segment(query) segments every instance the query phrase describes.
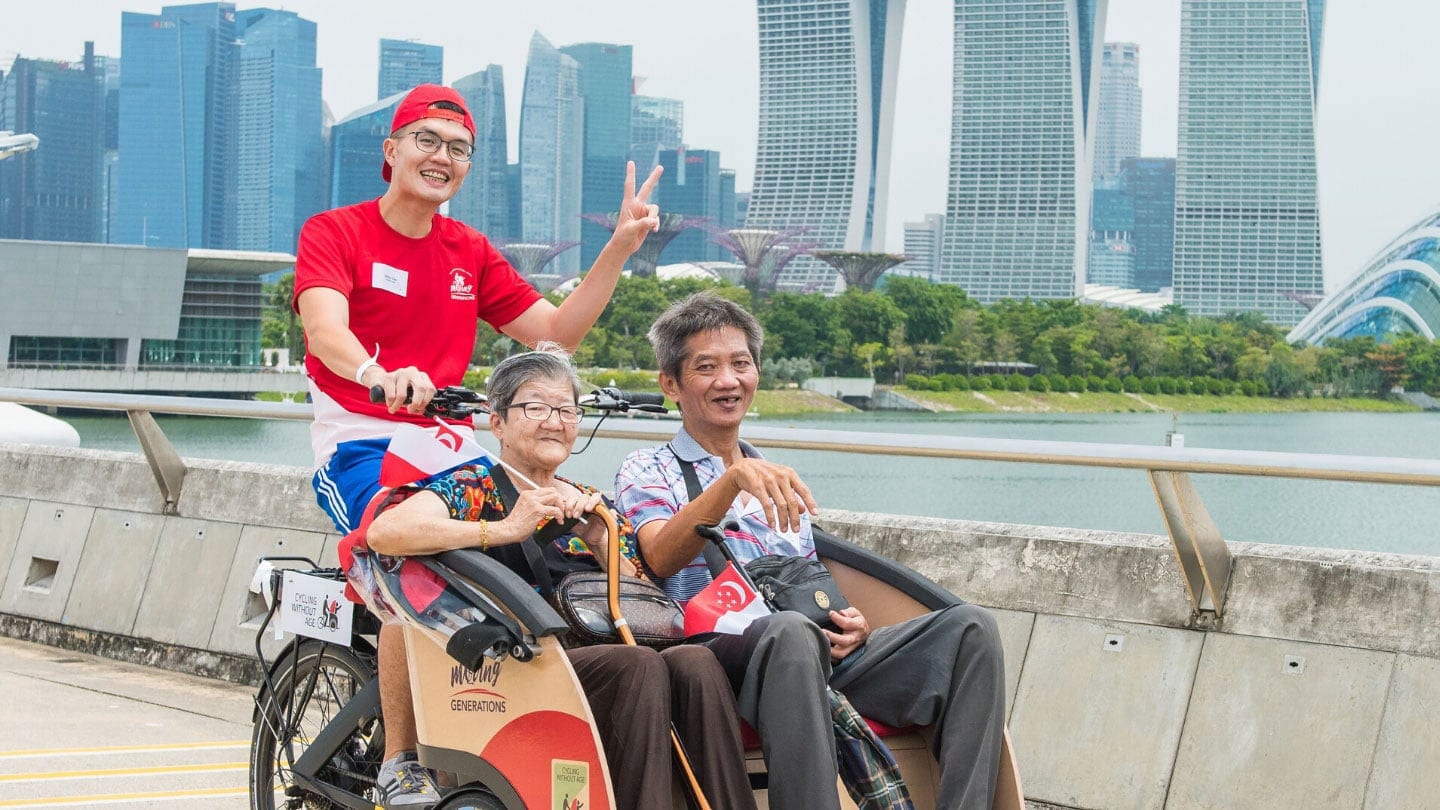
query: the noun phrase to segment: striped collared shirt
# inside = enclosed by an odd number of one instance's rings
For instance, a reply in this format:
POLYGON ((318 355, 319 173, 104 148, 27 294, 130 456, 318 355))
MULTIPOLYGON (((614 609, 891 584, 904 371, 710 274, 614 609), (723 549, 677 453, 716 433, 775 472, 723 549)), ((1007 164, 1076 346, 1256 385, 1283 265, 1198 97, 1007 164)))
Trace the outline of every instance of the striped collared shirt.
MULTIPOLYGON (((693 463, 701 488, 709 487, 725 472, 724 462, 718 457, 711 455, 682 428, 669 444, 632 452, 623 462, 616 476, 616 502, 637 531, 650 521, 671 519, 690 500, 679 459, 693 463)), ((727 531, 727 547, 738 562, 744 563, 766 554, 778 554, 814 558, 815 550, 808 514, 802 514, 800 531, 779 533, 768 525, 760 501, 742 492, 732 505, 726 519, 736 521, 741 528, 727 531)), ((710 583, 711 577, 703 557, 697 557, 674 575, 660 579, 660 583, 671 596, 683 604, 710 583)), ((747 457, 760 457, 759 451, 742 440, 739 445, 747 457)))

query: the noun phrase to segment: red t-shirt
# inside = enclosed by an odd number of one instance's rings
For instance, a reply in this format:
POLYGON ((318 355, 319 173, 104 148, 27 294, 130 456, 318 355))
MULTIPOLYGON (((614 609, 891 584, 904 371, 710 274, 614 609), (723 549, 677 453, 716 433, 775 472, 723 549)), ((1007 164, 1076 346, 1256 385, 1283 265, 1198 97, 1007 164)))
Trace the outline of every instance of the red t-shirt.
MULTIPOLYGON (((349 327, 368 352, 380 346, 379 365, 391 370, 411 365, 428 374, 437 387, 460 384, 472 353, 478 322, 482 318, 496 330, 516 319, 541 297, 480 233, 461 222, 436 214, 429 235, 416 240, 399 234, 381 218, 378 199, 314 215, 301 230, 297 255, 293 306, 298 310, 299 294, 315 286, 341 291, 349 300, 349 327)), ((330 371, 315 355, 306 353, 306 368, 317 389, 349 413, 390 421, 433 422, 430 418, 401 411, 390 415, 383 404, 371 404, 367 389, 330 371)))

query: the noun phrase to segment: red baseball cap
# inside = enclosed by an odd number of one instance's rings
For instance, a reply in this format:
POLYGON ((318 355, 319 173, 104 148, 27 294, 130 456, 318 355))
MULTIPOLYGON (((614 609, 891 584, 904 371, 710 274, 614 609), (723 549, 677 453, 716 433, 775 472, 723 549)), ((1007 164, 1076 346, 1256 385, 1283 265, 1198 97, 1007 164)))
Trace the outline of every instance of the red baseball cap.
MULTIPOLYGON (((414 122, 427 118, 435 118, 457 122, 464 126, 474 139, 476 134, 474 121, 462 96, 453 88, 432 84, 422 84, 410 91, 399 104, 393 117, 390 132, 394 133, 414 122), (433 106, 438 102, 451 102, 464 112, 460 112, 433 106)), ((391 166, 382 160, 382 176, 387 183, 391 180, 391 166)))

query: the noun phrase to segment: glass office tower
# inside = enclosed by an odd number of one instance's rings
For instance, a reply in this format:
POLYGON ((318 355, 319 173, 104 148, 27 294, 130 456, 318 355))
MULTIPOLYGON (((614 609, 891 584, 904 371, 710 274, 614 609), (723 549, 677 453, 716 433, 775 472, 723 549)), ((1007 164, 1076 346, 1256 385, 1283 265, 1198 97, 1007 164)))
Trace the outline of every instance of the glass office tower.
POLYGON ((1142 96, 1139 84, 1139 46, 1134 43, 1106 42, 1103 47, 1099 88, 1099 98, 1094 143, 1093 180, 1096 188, 1113 188, 1120 172, 1122 160, 1140 156, 1142 125, 1142 96))
POLYGON ((683 144, 683 101, 676 99, 635 95, 631 99, 632 118, 631 129, 631 159, 636 162, 638 172, 648 173, 657 163, 659 150, 680 148, 683 144))
MULTIPOLYGON (((689 150, 682 148, 658 152, 659 164, 664 170, 657 190, 659 203, 663 211, 707 220, 710 225, 720 228, 734 228, 733 173, 729 196, 724 192, 719 152, 712 150, 689 150)), ((674 237, 661 257, 664 263, 715 261, 727 260, 730 254, 709 238, 709 232, 702 228, 691 228, 674 237)))
POLYGON ((239 54, 236 39, 236 11, 230 2, 164 7, 159 14, 121 13, 121 58, 124 66, 120 87, 118 192, 111 239, 116 243, 177 248, 190 247, 233 248, 237 186, 236 151, 239 54))
POLYGON ((16 58, 0 84, 0 130, 37 135, 41 148, 0 161, 0 238, 73 242, 102 242, 104 233, 104 130, 105 118, 103 57, 95 56, 92 43, 86 42, 84 59, 78 63, 16 58))
POLYGON ((237 214, 235 244, 238 249, 294 253, 300 227, 308 217, 326 208, 325 160, 322 125, 321 69, 316 66, 316 24, 291 12, 260 8, 241 11, 237 17, 237 36, 241 39, 237 179, 237 214))
POLYGON ((507 140, 503 68, 499 65, 490 65, 485 69, 457 80, 451 84, 464 98, 477 128, 475 150, 472 157, 470 170, 460 190, 450 202, 449 215, 475 228, 493 239, 513 236, 509 218, 507 192, 507 140))
POLYGON ((411 41, 380 39, 378 98, 382 99, 398 93, 406 92, 420 84, 441 84, 443 79, 443 47, 411 41))
POLYGON ((388 187, 382 176, 383 152, 382 141, 390 135, 390 125, 403 94, 397 93, 358 110, 333 125, 330 130, 331 150, 331 172, 330 207, 336 207, 378 198, 384 194, 388 187))
MULTIPOLYGON (((584 104, 579 87, 579 66, 575 59, 559 51, 537 31, 532 37, 526 71, 520 126, 520 145, 522 238, 528 242, 578 242, 580 238, 584 127, 584 104)), ((580 269, 579 253, 568 251, 553 260, 552 271, 563 278, 577 275, 580 269)))
MULTIPOLYGON (((579 67, 579 91, 584 103, 584 135, 582 181, 580 207, 581 213, 606 213, 617 210, 622 194, 626 167, 631 145, 632 46, 600 43, 584 43, 562 47, 560 52, 574 59, 579 67)), ((584 220, 581 224, 580 267, 588 268, 608 241, 610 233, 605 227, 584 220)))
POLYGON ((1121 183, 1130 200, 1133 212, 1134 285, 1142 291, 1155 292, 1172 286, 1172 270, 1174 239, 1176 159, 1172 158, 1131 158, 1121 162, 1121 183))

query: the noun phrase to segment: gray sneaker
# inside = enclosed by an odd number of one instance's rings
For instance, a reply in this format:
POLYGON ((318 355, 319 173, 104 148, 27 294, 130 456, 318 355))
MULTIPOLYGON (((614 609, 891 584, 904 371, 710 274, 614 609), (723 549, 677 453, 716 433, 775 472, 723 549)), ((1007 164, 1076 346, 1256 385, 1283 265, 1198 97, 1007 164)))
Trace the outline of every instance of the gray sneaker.
POLYGON ((440 801, 441 797, 437 787, 429 771, 419 764, 415 752, 407 751, 399 754, 383 763, 377 777, 376 784, 381 793, 382 803, 386 810, 420 810, 431 807, 440 801))

